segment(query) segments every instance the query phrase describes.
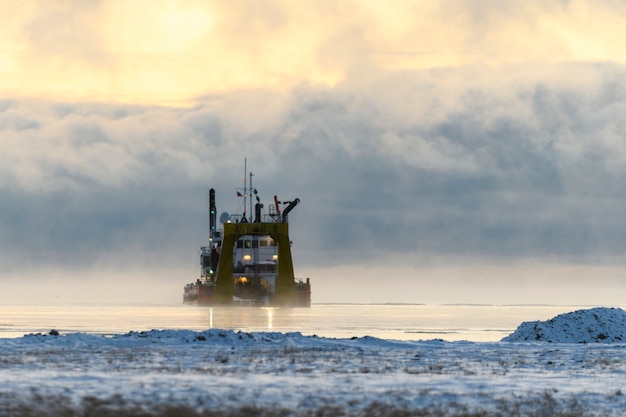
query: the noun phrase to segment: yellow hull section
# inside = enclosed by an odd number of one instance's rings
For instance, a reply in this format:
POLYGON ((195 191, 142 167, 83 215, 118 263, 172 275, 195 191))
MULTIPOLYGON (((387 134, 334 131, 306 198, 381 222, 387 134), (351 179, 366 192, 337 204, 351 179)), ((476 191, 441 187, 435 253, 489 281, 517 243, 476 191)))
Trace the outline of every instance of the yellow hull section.
POLYGON ((215 292, 215 303, 225 305, 232 305, 234 289, 233 282, 233 250, 235 243, 240 236, 251 235, 269 236, 277 243, 278 253, 275 288, 275 301, 271 304, 289 306, 298 304, 288 229, 288 223, 224 223, 220 260, 218 265, 215 292))

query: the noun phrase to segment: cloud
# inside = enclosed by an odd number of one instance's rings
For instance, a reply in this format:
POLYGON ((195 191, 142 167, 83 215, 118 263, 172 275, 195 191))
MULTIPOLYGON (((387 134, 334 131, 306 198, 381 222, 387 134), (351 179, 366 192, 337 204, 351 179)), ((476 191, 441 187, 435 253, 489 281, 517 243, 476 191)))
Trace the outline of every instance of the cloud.
POLYGON ((386 70, 416 70, 487 65, 500 67, 531 62, 544 63, 582 61, 623 63, 626 58, 620 39, 625 36, 622 21, 624 6, 616 1, 527 2, 516 0, 497 2, 445 0, 424 2, 396 1, 382 4, 376 1, 263 2, 201 1, 135 1, 131 3, 113 1, 85 2, 66 0, 45 5, 27 0, 19 3, 1 1, 3 36, 0 40, 0 92, 3 96, 128 103, 189 105, 205 95, 252 89, 278 89, 284 93, 303 83, 333 87, 354 77, 355 73, 377 67, 386 70))
POLYGON ((211 186, 218 191, 218 210, 235 211, 234 188, 242 185, 244 156, 255 175, 254 183, 267 207, 275 193, 282 199, 299 197, 302 201, 290 218, 299 263, 309 268, 322 260, 329 266, 359 261, 366 265, 382 262, 424 263, 431 259, 490 259, 496 262, 530 260, 590 263, 619 263, 626 246, 626 226, 620 221, 625 197, 626 126, 621 119, 626 101, 625 68, 612 64, 563 63, 556 65, 515 65, 504 69, 478 67, 442 70, 376 70, 331 87, 302 84, 286 92, 255 89, 205 97, 198 105, 188 108, 92 103, 62 103, 37 100, 6 100, 0 106, 1 151, 5 160, 0 170, 2 266, 6 269, 58 266, 80 268, 107 265, 194 265, 197 248, 206 240, 206 194, 211 186))
POLYGON ((218 210, 237 211, 234 189, 242 184, 244 156, 266 208, 275 193, 287 200, 298 196, 302 201, 290 217, 297 266, 307 271, 322 265, 350 283, 349 270, 356 262, 373 276, 393 270, 405 279, 418 268, 427 275, 444 264, 453 286, 464 265, 515 265, 532 271, 518 279, 529 281, 535 264, 563 263, 557 275, 580 263, 591 277, 597 265, 623 265, 626 229, 620 220, 625 197, 626 97, 623 14, 625 6, 620 1, 496 2, 444 0, 424 2, 334 1, 300 2, 106 1, 0 2, 0 201, 0 268, 43 277, 46 271, 121 270, 182 270, 185 277, 196 275, 197 247, 206 241, 208 187, 218 190, 218 210))

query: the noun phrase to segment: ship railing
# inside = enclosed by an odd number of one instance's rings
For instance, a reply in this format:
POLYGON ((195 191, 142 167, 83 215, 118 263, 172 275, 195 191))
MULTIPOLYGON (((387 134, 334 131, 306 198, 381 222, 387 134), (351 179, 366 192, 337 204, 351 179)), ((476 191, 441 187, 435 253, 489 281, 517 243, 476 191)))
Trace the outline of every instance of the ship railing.
POLYGON ((282 216, 279 214, 275 213, 272 213, 268 214, 264 214, 263 217, 263 221, 269 223, 280 223, 282 220, 282 216))
MULTIPOLYGON (((263 214, 261 221, 265 223, 278 223, 282 221, 282 215, 277 213, 272 213, 268 214, 263 214)), ((241 223, 243 220, 243 215, 239 214, 230 215, 230 223, 241 223)), ((250 223, 254 221, 251 219, 246 217, 246 223, 250 223)))

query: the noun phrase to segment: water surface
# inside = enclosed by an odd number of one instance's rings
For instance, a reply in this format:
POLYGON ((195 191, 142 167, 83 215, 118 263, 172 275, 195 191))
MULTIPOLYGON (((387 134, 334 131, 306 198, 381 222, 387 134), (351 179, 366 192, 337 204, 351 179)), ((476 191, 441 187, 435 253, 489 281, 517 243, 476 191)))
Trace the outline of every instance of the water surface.
POLYGON ((81 332, 97 334, 114 334, 155 329, 187 329, 199 331, 214 328, 255 331, 300 332, 305 335, 314 335, 339 338, 370 336, 387 339, 404 340, 419 340, 442 339, 448 341, 468 340, 473 341, 496 341, 513 332, 522 321, 546 320, 559 314, 589 307, 575 306, 527 306, 460 305, 370 304, 314 304, 309 308, 202 307, 182 305, 66 305, 0 306, 0 337, 19 337, 31 333, 48 333, 52 328, 62 333, 81 332))

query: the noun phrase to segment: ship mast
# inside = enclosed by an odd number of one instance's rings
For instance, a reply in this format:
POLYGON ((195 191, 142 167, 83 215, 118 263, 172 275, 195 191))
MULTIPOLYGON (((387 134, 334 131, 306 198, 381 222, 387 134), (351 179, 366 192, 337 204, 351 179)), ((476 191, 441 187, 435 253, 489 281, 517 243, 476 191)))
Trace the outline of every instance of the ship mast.
POLYGON ((250 221, 252 222, 254 221, 252 208, 253 202, 252 194, 254 193, 252 185, 252 180, 253 174, 251 171, 249 174, 250 179, 249 182, 249 189, 251 194, 250 197, 250 201, 249 205, 250 211, 249 209, 250 221))
POLYGON ((247 181, 246 177, 247 171, 247 158, 244 158, 244 179, 243 177, 244 184, 244 188, 243 199, 244 197, 243 206, 243 220, 247 220, 246 213, 246 209, 247 203, 246 204, 247 195, 247 181))
POLYGON ((216 229, 216 210, 215 195, 215 191, 212 187, 209 192, 209 197, 210 219, 210 233, 209 235, 211 240, 215 237, 216 229))
POLYGON ((251 171, 249 174, 249 187, 247 181, 247 158, 244 158, 244 173, 243 202, 243 218, 249 222, 253 222, 253 202, 252 195, 253 191, 252 182, 252 178, 254 174, 251 171), (249 205, 249 210, 247 209, 248 205, 247 201, 248 197, 250 198, 249 205), (249 220, 246 214, 246 212, 250 216, 249 220), (250 195, 247 195, 249 191, 250 195))

